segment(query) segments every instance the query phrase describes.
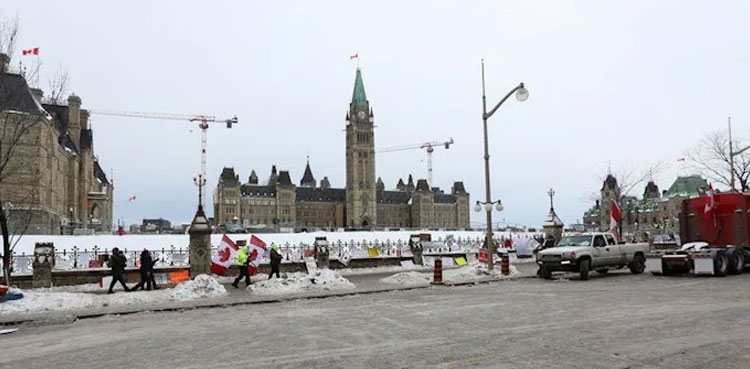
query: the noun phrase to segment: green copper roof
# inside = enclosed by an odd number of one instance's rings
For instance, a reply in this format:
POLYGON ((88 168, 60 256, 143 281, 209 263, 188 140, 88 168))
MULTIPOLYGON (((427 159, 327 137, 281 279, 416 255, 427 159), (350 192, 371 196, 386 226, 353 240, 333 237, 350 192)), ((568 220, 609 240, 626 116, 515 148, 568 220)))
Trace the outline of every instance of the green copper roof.
POLYGON ((670 187, 667 192, 667 197, 670 198, 677 196, 684 197, 692 197, 699 196, 699 188, 708 188, 708 183, 701 177, 697 175, 691 175, 693 176, 678 177, 670 187))
POLYGON ((361 106, 365 106, 368 104, 363 83, 360 69, 357 69, 355 83, 354 87, 352 100, 352 104, 361 106))

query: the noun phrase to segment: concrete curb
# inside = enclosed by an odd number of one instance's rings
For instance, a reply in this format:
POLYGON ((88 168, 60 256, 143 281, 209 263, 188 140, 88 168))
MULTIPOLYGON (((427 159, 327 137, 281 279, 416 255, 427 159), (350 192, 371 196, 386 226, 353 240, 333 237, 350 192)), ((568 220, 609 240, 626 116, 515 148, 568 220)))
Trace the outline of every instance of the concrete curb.
POLYGON ((128 315, 147 312, 166 312, 191 310, 261 304, 268 304, 299 300, 325 299, 335 297, 342 297, 383 293, 398 291, 407 291, 421 289, 447 287, 455 287, 484 284, 496 282, 514 281, 529 278, 537 278, 533 276, 523 276, 498 279, 484 279, 473 281, 446 283, 442 285, 426 285, 402 286, 391 288, 377 288, 368 290, 335 292, 326 294, 310 295, 289 295, 266 299, 252 300, 247 299, 238 301, 214 301, 208 300, 204 303, 190 304, 179 302, 170 306, 158 306, 151 308, 125 308, 113 311, 97 311, 89 312, 83 311, 79 312, 71 311, 68 315, 64 311, 5 318, 0 315, 0 326, 7 326, 25 324, 56 324, 60 322, 71 322, 77 320, 95 318, 110 315, 128 315))

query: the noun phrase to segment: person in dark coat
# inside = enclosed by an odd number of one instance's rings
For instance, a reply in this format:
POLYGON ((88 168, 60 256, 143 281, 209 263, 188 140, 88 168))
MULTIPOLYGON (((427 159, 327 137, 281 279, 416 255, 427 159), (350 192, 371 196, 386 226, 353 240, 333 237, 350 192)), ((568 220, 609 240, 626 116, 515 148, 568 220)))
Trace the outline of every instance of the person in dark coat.
POLYGON ((124 253, 116 247, 112 249, 112 253, 109 259, 109 265, 111 269, 112 275, 112 280, 109 287, 108 294, 114 293, 113 289, 117 282, 120 282, 126 292, 129 292, 130 290, 126 284, 124 274, 125 273, 126 259, 124 253))
POLYGON ((279 253, 279 249, 278 245, 274 244, 273 243, 272 248, 270 255, 270 262, 271 270, 268 277, 269 281, 271 278, 275 272, 277 278, 280 278, 280 265, 282 258, 281 254, 279 253))
POLYGON ((135 291, 139 289, 151 290, 152 285, 155 290, 158 289, 155 280, 153 270, 154 266, 158 260, 153 260, 149 251, 144 249, 140 255, 140 279, 139 283, 132 288, 132 291, 135 291))

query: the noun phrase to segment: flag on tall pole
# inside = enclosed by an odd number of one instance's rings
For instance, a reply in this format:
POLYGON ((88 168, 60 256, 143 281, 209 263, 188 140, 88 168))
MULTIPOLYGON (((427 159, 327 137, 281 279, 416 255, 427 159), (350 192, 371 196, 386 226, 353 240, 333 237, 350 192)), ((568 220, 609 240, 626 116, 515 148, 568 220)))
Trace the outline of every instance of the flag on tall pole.
POLYGON ((131 202, 136 200, 136 195, 133 195, 128 198, 128 202, 131 202))
POLYGON ((350 60, 353 59, 359 58, 358 57, 358 53, 356 53, 351 55, 350 56, 350 60))
POLYGON ((34 47, 34 48, 22 50, 22 55, 26 56, 29 55, 39 55, 39 47, 34 47))
POLYGON ((622 239, 618 231, 618 226, 620 222, 621 218, 621 210, 619 204, 615 201, 612 202, 610 217, 610 231, 615 237, 619 241, 622 239))

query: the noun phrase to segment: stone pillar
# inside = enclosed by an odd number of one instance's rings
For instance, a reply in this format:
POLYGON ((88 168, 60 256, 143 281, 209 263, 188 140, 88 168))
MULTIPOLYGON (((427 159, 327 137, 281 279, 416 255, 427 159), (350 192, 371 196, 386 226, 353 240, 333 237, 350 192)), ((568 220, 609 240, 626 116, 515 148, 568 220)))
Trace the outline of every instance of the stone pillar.
POLYGON ((211 226, 206 216, 203 211, 202 206, 199 206, 198 210, 188 230, 190 239, 189 250, 190 274, 190 278, 194 278, 201 274, 211 275, 211 226))
POLYGON ((36 243, 34 251, 33 267, 32 284, 32 288, 48 288, 52 286, 52 269, 54 265, 54 247, 53 243, 36 243))
POLYGON ((314 244, 316 249, 316 261, 319 268, 329 268, 329 245, 327 241, 326 237, 316 237, 314 244))

